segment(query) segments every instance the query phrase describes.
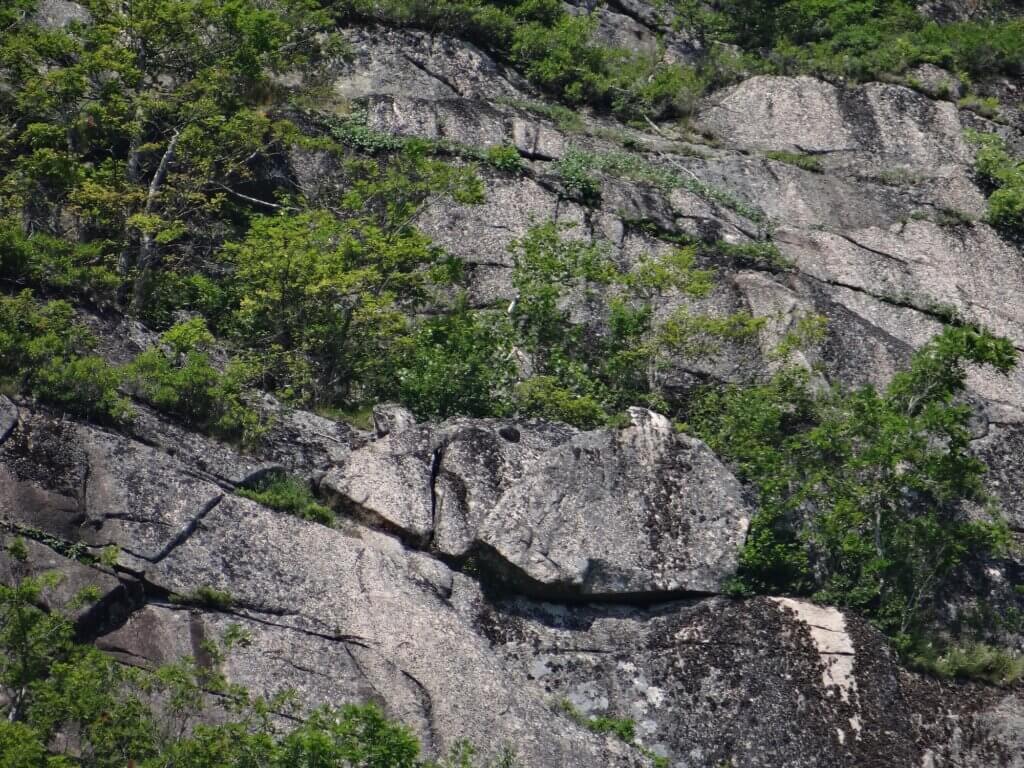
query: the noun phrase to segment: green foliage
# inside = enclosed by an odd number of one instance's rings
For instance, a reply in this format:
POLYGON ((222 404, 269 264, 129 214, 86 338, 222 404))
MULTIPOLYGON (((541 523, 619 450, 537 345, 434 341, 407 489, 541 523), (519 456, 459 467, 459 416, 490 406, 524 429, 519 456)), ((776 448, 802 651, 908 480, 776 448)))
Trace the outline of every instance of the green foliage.
MULTIPOLYGON (((351 705, 314 711, 295 728, 282 730, 278 714, 291 714, 295 695, 285 691, 268 698, 255 697, 242 687, 230 684, 220 670, 230 649, 250 641, 239 626, 229 627, 220 642, 205 642, 203 649, 209 663, 201 665, 189 657, 149 672, 121 665, 94 648, 75 644, 73 626, 65 617, 38 607, 45 591, 56 585, 57 577, 22 578, 17 572, 28 553, 15 539, 6 546, 16 561, 14 583, 0 588, 0 764, 14 768, 122 768, 127 764, 147 768, 208 768, 218 766, 388 768, 515 768, 514 753, 506 749, 490 762, 478 762, 475 750, 466 743, 439 765, 420 760, 420 744, 407 727, 388 720, 375 705, 351 705), (203 724, 208 693, 218 700, 217 711, 203 724)), ((189 599, 198 604, 225 610, 230 604, 229 595, 204 587, 189 599)))
POLYGON ((909 0, 725 0, 717 5, 719 13, 704 19, 705 29, 716 38, 733 41, 748 50, 762 54, 762 63, 749 59, 749 65, 784 74, 803 73, 864 80, 890 73, 900 73, 920 63, 931 63, 975 76, 992 74, 1019 75, 1024 69, 1024 21, 1019 19, 938 24, 925 18, 909 0))
POLYGON ((669 763, 668 759, 657 755, 640 744, 637 739, 635 721, 629 718, 618 718, 603 716, 588 717, 581 712, 567 699, 563 699, 558 702, 558 708, 579 725, 596 734, 611 734, 627 745, 635 747, 642 755, 650 760, 655 768, 668 768, 669 763))
POLYGON ((988 365, 1005 374, 1016 363, 1013 345, 982 330, 963 326, 949 327, 914 356, 910 369, 896 375, 884 393, 869 387, 814 395, 803 372, 786 369, 765 384, 708 391, 694 404, 689 427, 735 467, 758 490, 760 506, 741 557, 741 574, 746 590, 813 594, 823 602, 861 610, 901 643, 927 620, 938 594, 968 558, 999 551, 1005 542, 1005 527, 1000 521, 972 520, 963 513, 963 502, 984 500, 982 480, 984 465, 969 452, 968 407, 959 403, 968 364, 988 365))
POLYGON ((510 356, 509 341, 511 329, 505 316, 497 313, 471 310, 461 303, 450 313, 421 322, 414 332, 404 341, 397 370, 399 400, 421 418, 445 418, 456 414, 477 417, 506 415, 509 386, 514 376, 514 366, 510 356))
POLYGON ((577 150, 571 149, 557 162, 555 167, 561 179, 567 197, 589 206, 596 206, 600 204, 601 194, 601 186, 600 181, 591 175, 593 168, 588 155, 577 150))
POLYGON ((493 167, 506 173, 517 174, 523 171, 523 163, 518 150, 514 146, 506 145, 497 145, 489 148, 486 153, 486 161, 493 167))
POLYGON ((1016 237, 1024 237, 1024 160, 1011 156, 1002 138, 994 134, 985 134, 971 131, 967 137, 977 148, 975 166, 978 176, 992 188, 988 203, 988 219, 995 226, 1016 237))
POLYGON ((346 18, 383 21, 393 24, 418 26, 464 37, 521 69, 532 82, 571 105, 588 104, 611 111, 624 118, 655 117, 686 113, 705 85, 694 70, 661 61, 663 57, 602 45, 595 41, 597 18, 592 13, 572 14, 557 0, 443 0, 429 3, 416 0, 337 0, 333 5, 346 18))
POLYGON ((766 158, 798 167, 804 170, 816 173, 822 173, 823 169, 820 162, 815 156, 804 153, 796 153, 784 151, 770 151, 765 153, 766 158))
POLYGON ((1001 106, 996 98, 992 97, 981 97, 974 95, 969 95, 960 99, 957 103, 960 108, 967 109, 990 119, 996 119, 1000 116, 1001 106))
POLYGON ((909 658, 912 665, 922 670, 943 678, 954 678, 980 680, 993 685, 1011 685, 1024 675, 1024 658, 1021 654, 981 643, 971 643, 964 646, 956 646, 948 647, 940 653, 931 647, 915 648, 910 652, 909 658))
POLYGON ((175 325, 160 337, 160 344, 140 354, 126 367, 126 378, 140 396, 158 409, 181 418, 185 423, 208 430, 223 437, 251 442, 260 437, 266 428, 260 413, 246 402, 247 388, 253 374, 249 367, 236 361, 229 362, 222 373, 213 363, 214 339, 203 319, 198 318, 175 325))
POLYGON ((428 157, 421 147, 407 145, 402 152, 385 162, 351 161, 348 168, 353 177, 339 211, 309 210, 254 218, 246 239, 226 245, 221 256, 232 271, 230 314, 223 325, 239 345, 254 350, 264 383, 291 401, 350 408, 369 400, 392 398, 397 388, 396 371, 417 327, 410 316, 441 288, 460 279, 459 266, 412 225, 414 218, 433 199, 442 195, 470 205, 482 201, 482 183, 472 167, 457 167, 428 157))
POLYGON ((186 595, 180 596, 172 596, 172 601, 180 604, 195 605, 213 610, 226 611, 230 609, 234 602, 233 597, 227 592, 204 584, 186 595))
POLYGON ((117 392, 122 373, 91 353, 96 345, 92 334, 77 321, 73 308, 64 301, 37 302, 28 290, 12 297, 0 296, 0 375, 12 382, 16 388, 69 413, 102 422, 115 423, 128 419, 131 414, 130 404, 117 392))
POLYGON ((286 512, 301 518, 328 526, 333 526, 334 516, 331 510, 319 503, 307 484, 287 474, 269 474, 249 487, 240 487, 236 489, 237 495, 250 499, 274 509, 286 512))
POLYGON ((784 257, 776 245, 769 241, 758 241, 734 244, 719 240, 714 246, 715 251, 738 267, 749 267, 779 271, 784 271, 791 268, 792 264, 784 257))
POLYGON ((613 262, 605 245, 563 237, 555 223, 537 226, 513 246, 515 261, 512 280, 519 294, 511 310, 515 354, 527 358, 530 375, 515 388, 512 406, 521 415, 564 421, 587 428, 615 421, 628 406, 641 405, 662 410, 668 408, 657 389, 659 373, 670 357, 713 357, 723 342, 746 340, 760 328, 761 322, 740 314, 716 319, 680 312, 661 324, 654 322, 651 302, 658 294, 673 291, 693 297, 705 297, 713 287, 713 271, 697 268, 694 247, 679 248, 656 257, 642 258, 630 271, 623 271, 613 262), (583 302, 581 309, 596 316, 587 323, 573 322, 565 293, 570 290, 583 302))
POLYGON ((319 61, 338 52, 337 38, 327 33, 331 19, 313 0, 285 0, 269 5, 251 0, 222 3, 211 0, 140 0, 127 4, 103 0, 86 2, 92 22, 43 30, 32 13, 14 13, 5 25, 0 58, 5 83, 0 102, 0 218, 18 220, 33 236, 17 243, 34 281, 71 285, 91 298, 126 301, 130 291, 136 311, 145 313, 153 280, 162 263, 190 258, 193 245, 220 234, 225 220, 247 199, 240 189, 253 179, 252 159, 269 155, 283 130, 265 115, 263 101, 282 101, 288 95, 273 77, 298 66, 307 69, 305 88, 314 88, 319 61), (58 243, 71 229, 88 245, 58 243))

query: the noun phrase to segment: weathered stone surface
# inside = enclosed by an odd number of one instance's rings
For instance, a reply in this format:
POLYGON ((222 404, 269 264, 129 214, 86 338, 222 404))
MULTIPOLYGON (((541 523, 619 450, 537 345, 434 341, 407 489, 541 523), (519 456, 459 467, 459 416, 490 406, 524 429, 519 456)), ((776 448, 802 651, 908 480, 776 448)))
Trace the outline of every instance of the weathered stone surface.
POLYGON ((668 419, 641 409, 632 409, 633 426, 620 431, 604 430, 581 434, 542 456, 523 481, 504 494, 483 524, 479 539, 538 588, 555 594, 572 595, 607 595, 682 591, 717 592, 734 573, 751 514, 737 481, 701 442, 675 433, 668 419))
POLYGON ((1005 735, 1020 719, 1020 699, 974 685, 946 686, 902 671, 882 639, 860 621, 834 610, 791 599, 732 601, 719 598, 666 604, 643 610, 626 607, 568 607, 517 598, 481 607, 481 627, 527 683, 542 684, 552 698, 566 700, 585 717, 633 718, 640 742, 676 768, 733 765, 766 768, 784 765, 811 768, 824 764, 853 768, 868 765, 1012 765, 1018 737, 1005 735), (952 718, 941 700, 958 700, 958 715, 952 718))
POLYGON ((458 556, 466 554, 476 540, 478 526, 504 492, 523 476, 525 470, 546 450, 567 440, 576 431, 564 426, 509 422, 456 420, 439 426, 408 426, 354 452, 325 476, 320 487, 339 507, 372 524, 397 531, 444 554, 458 556))
POLYGON ((38 4, 35 11, 35 20, 43 27, 49 29, 63 29, 73 23, 86 23, 91 20, 91 16, 84 6, 78 3, 65 0, 42 0, 38 4))
POLYGON ((906 77, 907 82, 933 98, 957 100, 964 94, 964 86, 962 82, 948 71, 932 64, 923 64, 907 72, 906 77))
POLYGON ((525 98, 522 92, 531 90, 518 75, 497 65, 492 59, 472 45, 444 35, 434 35, 416 31, 372 30, 357 29, 348 31, 347 35, 355 56, 340 69, 336 76, 334 91, 340 98, 353 99, 369 96, 391 95, 401 97, 412 95, 422 99, 450 99, 454 97, 479 99, 510 98, 525 98))
POLYGON ((699 117, 701 125, 732 145, 740 148, 759 150, 783 150, 817 153, 868 153, 884 157, 889 161, 901 159, 918 164, 935 166, 970 162, 970 152, 963 138, 956 107, 946 102, 934 102, 923 95, 901 86, 870 84, 845 90, 809 77, 790 78, 762 76, 751 78, 714 96, 699 117))
POLYGON ((991 228, 983 224, 951 228, 939 226, 929 221, 912 221, 886 228, 874 227, 842 233, 780 229, 775 237, 784 255, 793 260, 801 272, 824 282, 895 300, 928 311, 940 311, 945 307, 961 313, 966 319, 980 323, 1024 346, 1024 308, 1016 298, 1020 285, 1024 285, 1024 265, 1017 250, 999 238, 991 228), (986 269, 978 269, 975 254, 984 254, 986 269), (1000 279, 992 279, 992 273, 1000 274, 1000 279))
MULTIPOLYGON (((475 590, 475 585, 424 555, 377 547, 345 534, 274 513, 250 501, 230 497, 210 511, 190 536, 144 574, 148 582, 185 597, 204 585, 229 592, 237 615, 252 620, 258 639, 231 667, 239 683, 273 686, 276 674, 264 678, 265 656, 271 656, 271 668, 281 670, 285 660, 319 671, 321 658, 326 674, 277 672, 307 688, 316 683, 324 699, 364 696, 371 689, 420 728, 429 752, 444 753, 464 736, 491 751, 512 743, 525 764, 551 766, 625 766, 642 764, 629 748, 573 728, 553 731, 545 726, 551 715, 540 691, 511 684, 498 658, 450 604, 453 588, 475 590), (336 687, 329 678, 347 669, 362 673, 336 687), (344 667, 333 666, 337 658, 349 655, 344 667)), ((186 623, 171 615, 175 626, 137 631, 135 648, 127 632, 115 637, 109 645, 143 658, 154 651, 138 646, 139 638, 171 638, 167 655, 182 647, 186 623)))

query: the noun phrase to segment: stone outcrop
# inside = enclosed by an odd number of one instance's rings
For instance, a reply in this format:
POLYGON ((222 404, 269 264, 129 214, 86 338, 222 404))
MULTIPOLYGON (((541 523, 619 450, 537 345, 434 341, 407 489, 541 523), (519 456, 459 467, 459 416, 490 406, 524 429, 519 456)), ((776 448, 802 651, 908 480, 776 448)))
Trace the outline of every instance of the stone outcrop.
POLYGON ((611 596, 681 592, 718 592, 733 573, 751 514, 739 483, 700 441, 676 434, 668 419, 641 409, 632 409, 632 427, 581 433, 567 428, 534 423, 458 421, 438 427, 409 427, 355 451, 326 475, 320 486, 338 508, 447 556, 461 557, 482 546, 485 560, 540 594, 572 596, 611 596))
MULTIPOLYGON (((69 612, 80 634, 127 664, 150 667, 188 655, 203 659, 203 643, 239 623, 252 639, 223 662, 228 678, 263 693, 294 688, 304 707, 372 700, 415 729, 432 757, 467 737, 489 753, 514 745, 524 768, 645 767, 662 755, 672 768, 820 766, 1024 767, 1024 692, 934 679, 903 669, 882 637, 855 615, 789 598, 724 598, 755 506, 732 472, 705 446, 651 412, 634 409, 629 427, 588 431, 536 421, 460 419, 425 425, 397 406, 377 408, 372 433, 267 400, 275 418, 268 438, 249 454, 181 427, 140 404, 133 424, 117 433, 0 396, 0 534, 26 538, 27 562, 0 553, 0 583, 52 571, 62 577, 44 596, 46 609, 69 612), (309 482, 339 516, 334 530, 288 516, 235 495, 235 489, 282 470, 309 482), (635 720, 638 748, 580 725, 597 716, 635 720), (213 606, 203 595, 212 588, 231 600, 213 606), (113 566, 97 564, 103 551, 117 554, 113 566)), ((515 145, 525 161, 522 175, 481 168, 487 199, 479 206, 432 200, 415 224, 465 265, 473 307, 514 300, 511 244, 534 224, 554 220, 571 236, 601 242, 623 269, 692 237, 706 244, 773 241, 784 263, 770 265, 708 257, 717 285, 705 299, 668 291, 652 298, 656 319, 681 307, 715 316, 746 310, 765 321, 757 340, 724 344, 707 359, 672 359, 658 374, 668 396, 683 397, 696 385, 749 379, 781 365, 773 352, 802 318, 816 314, 829 320, 825 340, 787 359, 813 372, 817 385, 884 385, 950 318, 983 323, 1024 349, 1024 255, 1019 244, 985 223, 986 190, 978 185, 964 128, 995 132, 1024 152, 1024 119, 1007 98, 998 124, 960 108, 942 70, 909 72, 907 83, 844 87, 807 77, 752 77, 699 104, 688 132, 669 122, 638 129, 581 110, 572 125, 530 106, 545 100, 525 79, 475 46, 442 34, 366 27, 345 31, 354 57, 336 64, 330 108, 363 114, 370 129, 476 148, 515 145), (593 172, 602 196, 591 208, 566 198, 554 163, 573 147, 600 155, 628 155, 649 173, 593 172), (818 165, 797 168, 780 151, 806 155, 818 165)), ((1006 377, 970 371, 973 449, 990 467, 987 483, 1018 541, 1024 539, 1024 372, 1006 377)), ((600 9, 599 34, 669 60, 686 61, 699 49, 664 3, 618 0, 600 9)), ((295 147, 284 170, 310 198, 335 194, 345 182, 331 157, 295 147)), ((92 317, 105 356, 122 362, 152 339, 141 326, 110 328, 92 317)), ((1002 562, 983 564, 970 587, 979 593, 1024 577, 1013 549, 1002 562)), ((48 0, 39 11, 53 27, 84 18, 80 5, 48 0)), ((564 300, 574 319, 599 328, 604 320, 576 293, 564 300)), ((977 3, 925 3, 938 18, 963 17, 977 3)), ((999 607, 1008 616, 1024 607, 1019 594, 999 607)), ((1024 648, 1019 632, 1006 630, 1006 642, 1024 648)))
POLYGON ((1021 702, 1015 693, 971 685, 940 684, 902 670, 880 636, 855 617, 791 599, 733 600, 696 593, 718 591, 732 569, 749 512, 736 482, 702 444, 674 433, 660 416, 637 410, 632 427, 583 433, 555 425, 463 420, 439 427, 418 426, 391 410, 388 433, 346 455, 341 465, 376 485, 414 483, 429 497, 432 476, 440 515, 429 535, 411 537, 410 521, 383 519, 402 510, 402 500, 379 496, 375 518, 350 507, 335 530, 288 516, 232 494, 197 468, 198 456, 171 456, 149 445, 23 407, 0 449, 0 526, 27 538, 28 562, 0 558, 0 577, 6 580, 52 570, 64 577, 45 597, 50 607, 67 609, 85 636, 126 664, 150 667, 188 655, 203 660, 203 645, 237 623, 251 638, 223 662, 227 678, 265 694, 292 688, 305 707, 372 700, 417 730, 429 754, 443 754, 463 737, 494 750, 512 744, 524 766, 647 766, 642 750, 588 731, 578 719, 603 716, 634 719, 638 745, 680 767, 722 764, 815 766, 824 753, 837 765, 862 766, 883 755, 899 764, 1015 765, 1021 702), (118 554, 113 570, 73 558, 102 549, 118 554), (403 474, 398 458, 425 465, 427 474, 403 474), (75 601, 87 586, 90 600, 75 601))

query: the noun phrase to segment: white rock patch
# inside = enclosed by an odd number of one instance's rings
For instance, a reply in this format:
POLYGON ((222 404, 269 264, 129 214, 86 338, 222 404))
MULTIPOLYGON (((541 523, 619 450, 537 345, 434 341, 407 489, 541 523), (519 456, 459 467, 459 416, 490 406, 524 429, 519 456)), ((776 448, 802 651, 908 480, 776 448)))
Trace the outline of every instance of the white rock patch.
MULTIPOLYGON (((853 641, 846 629, 845 617, 839 610, 789 598, 771 598, 774 602, 792 611, 798 619, 807 625, 823 664, 822 684, 828 688, 837 688, 842 701, 857 704, 857 686, 853 671, 855 652, 853 641)), ((858 733, 862 730, 859 718, 853 717, 850 722, 853 730, 858 733)))

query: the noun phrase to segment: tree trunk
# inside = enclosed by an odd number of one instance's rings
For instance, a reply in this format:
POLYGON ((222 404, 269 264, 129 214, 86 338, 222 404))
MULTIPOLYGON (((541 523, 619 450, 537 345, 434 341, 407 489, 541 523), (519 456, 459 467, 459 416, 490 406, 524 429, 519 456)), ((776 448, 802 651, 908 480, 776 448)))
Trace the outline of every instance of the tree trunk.
MULTIPOLYGON (((155 238, 151 232, 147 231, 142 233, 137 263, 138 273, 133 285, 133 294, 131 306, 132 311, 137 314, 143 309, 157 259, 155 238)), ((178 128, 174 133, 149 186, 144 214, 152 214, 157 196, 165 180, 169 165, 173 161, 182 129, 178 128)))

